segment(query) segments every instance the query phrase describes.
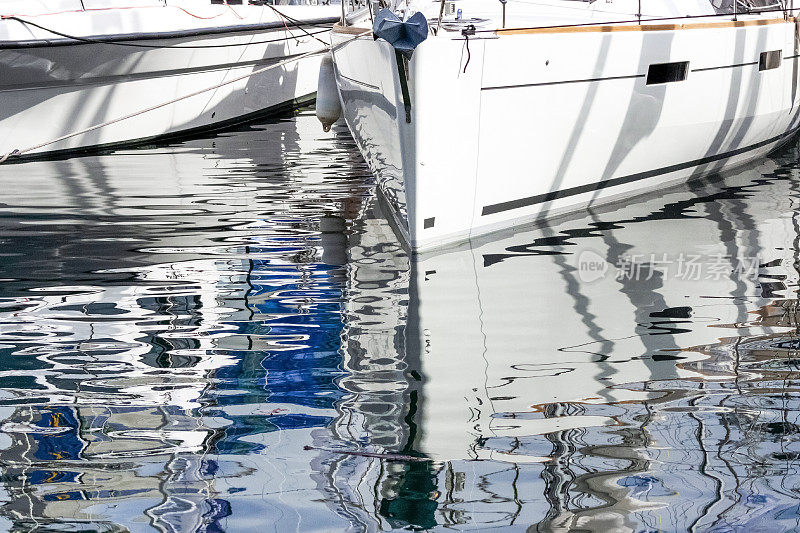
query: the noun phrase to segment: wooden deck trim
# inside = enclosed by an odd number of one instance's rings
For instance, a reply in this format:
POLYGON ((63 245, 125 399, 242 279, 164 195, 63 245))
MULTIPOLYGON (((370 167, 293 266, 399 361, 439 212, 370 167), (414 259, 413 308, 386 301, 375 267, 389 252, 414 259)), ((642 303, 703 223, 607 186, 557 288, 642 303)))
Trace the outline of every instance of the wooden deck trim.
POLYGON ((342 26, 341 23, 337 23, 333 26, 331 31, 335 33, 353 35, 364 34, 370 31, 370 28, 359 27, 355 26, 342 26))
POLYGON ((546 27, 497 29, 496 34, 503 35, 543 34, 564 33, 594 33, 617 32, 656 31, 670 31, 700 29, 711 29, 737 27, 763 26, 782 23, 794 23, 793 19, 776 18, 774 19, 766 19, 742 21, 708 22, 704 22, 677 24, 627 24, 611 25, 546 27))

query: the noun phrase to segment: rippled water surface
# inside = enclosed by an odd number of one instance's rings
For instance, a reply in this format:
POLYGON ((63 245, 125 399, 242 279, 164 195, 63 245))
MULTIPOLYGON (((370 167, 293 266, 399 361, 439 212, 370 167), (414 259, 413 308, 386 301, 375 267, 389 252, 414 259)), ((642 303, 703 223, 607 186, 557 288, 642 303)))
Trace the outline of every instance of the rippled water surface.
POLYGON ((0 529, 19 531, 371 531, 397 529, 576 531, 788 531, 800 529, 800 339, 797 297, 800 260, 800 168, 796 144, 728 177, 685 185, 534 228, 520 229, 410 260, 379 211, 368 172, 345 128, 323 134, 313 114, 304 115, 186 144, 91 157, 0 167, 0 529))

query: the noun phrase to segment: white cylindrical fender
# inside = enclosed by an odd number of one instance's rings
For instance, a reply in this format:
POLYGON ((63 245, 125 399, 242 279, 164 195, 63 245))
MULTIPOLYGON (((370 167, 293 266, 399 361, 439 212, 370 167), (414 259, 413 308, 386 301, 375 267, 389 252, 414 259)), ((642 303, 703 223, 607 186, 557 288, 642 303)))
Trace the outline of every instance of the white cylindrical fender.
POLYGON ((324 132, 328 132, 333 124, 341 117, 341 107, 335 78, 333 62, 330 54, 326 54, 322 59, 319 73, 317 94, 316 99, 316 115, 322 124, 324 132))

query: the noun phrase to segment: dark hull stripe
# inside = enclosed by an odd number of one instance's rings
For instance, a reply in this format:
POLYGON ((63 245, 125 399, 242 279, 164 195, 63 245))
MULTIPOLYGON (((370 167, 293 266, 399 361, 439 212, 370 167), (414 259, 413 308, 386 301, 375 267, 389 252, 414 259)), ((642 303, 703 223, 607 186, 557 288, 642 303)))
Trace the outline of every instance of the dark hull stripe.
POLYGON ((352 83, 366 87, 378 91, 380 90, 380 87, 371 84, 358 80, 345 76, 339 72, 338 73, 338 69, 337 72, 340 77, 349 81, 352 83))
POLYGON ((594 78, 571 80, 549 82, 533 83, 520 84, 497 86, 482 87, 481 90, 485 91, 503 89, 544 86, 577 83, 583 83, 605 81, 623 79, 632 79, 645 77, 644 73, 634 75, 616 76, 600 78, 594 78))
POLYGON ((758 65, 759 64, 758 60, 753 62, 749 62, 722 66, 712 67, 699 68, 690 70, 693 72, 700 72, 716 70, 734 68, 748 66, 758 65))
POLYGON ((752 145, 724 153, 706 157, 687 162, 616 178, 533 196, 485 206, 482 210, 482 216, 495 214, 581 194, 593 192, 607 188, 634 182, 682 170, 728 158, 748 152, 788 138, 797 133, 800 128, 796 128, 790 131, 752 145))
MULTIPOLYGON (((547 86, 564 84, 597 82, 613 80, 643 78, 646 74, 638 74, 634 75, 614 76, 609 77, 568 80, 549 82, 518 84, 484 87, 480 90, 489 90, 506 89, 528 87, 547 86)), ((758 65, 759 61, 719 66, 692 69, 691 72, 700 72, 749 66, 758 65)), ((788 56, 783 59, 790 59, 799 56, 788 56)))
MULTIPOLYGON (((192 29, 163 32, 150 32, 81 36, 80 37, 96 42, 78 41, 66 38, 42 39, 18 41, 0 41, 0 50, 13 49, 44 48, 62 46, 74 46, 103 43, 164 40, 180 39, 204 36, 249 33, 286 28, 286 24, 280 21, 266 23, 234 25, 230 26, 192 29)), ((331 25, 340 20, 339 16, 303 20, 301 25, 331 25)))
POLYGON ((301 54, 295 54, 276 58, 211 65, 178 69, 94 77, 90 78, 66 80, 24 84, 4 85, 0 84, 0 92, 5 92, 25 90, 48 89, 64 87, 74 88, 113 84, 150 79, 154 79, 191 74, 217 71, 250 66, 255 67, 265 67, 296 56, 301 54))

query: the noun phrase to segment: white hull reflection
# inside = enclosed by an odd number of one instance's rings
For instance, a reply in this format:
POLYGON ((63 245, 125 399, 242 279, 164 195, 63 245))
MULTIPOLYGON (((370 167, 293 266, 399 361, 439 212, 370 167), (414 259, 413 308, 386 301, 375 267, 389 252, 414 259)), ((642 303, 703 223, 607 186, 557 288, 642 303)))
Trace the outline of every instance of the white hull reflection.
MULTIPOLYGON (((773 379, 767 371, 745 366, 733 340, 740 335, 770 340, 792 332, 791 303, 783 301, 782 291, 797 285, 796 257, 784 244, 797 238, 796 217, 770 214, 785 212, 798 193, 792 179, 771 160, 719 183, 667 191, 619 211, 577 216, 554 225, 520 231, 407 263, 405 252, 385 244, 390 227, 370 219, 351 247, 353 255, 345 365, 352 375, 341 384, 351 392, 333 429, 338 439, 373 443, 369 451, 429 458, 426 469, 413 460, 348 457, 338 468, 350 477, 333 476, 331 488, 370 531, 412 525, 418 527, 483 528, 515 525, 553 531, 638 531, 645 522, 670 531, 685 531, 692 523, 708 525, 738 497, 737 489, 755 457, 716 457, 717 443, 726 439, 741 454, 752 438, 763 442, 756 455, 782 451, 760 432, 765 424, 780 424, 780 409, 735 411, 737 388, 759 390, 773 379), (697 272, 678 272, 681 257, 698 265, 697 272), (408 315, 399 304, 405 282, 408 287, 408 315), (755 259, 755 271, 736 271, 755 259), (602 269, 586 268, 590 261, 600 261, 602 269), (639 265, 626 271, 625 258, 639 265), (405 270, 408 282, 395 275, 405 270)), ((724 523, 747 524, 756 519, 737 506, 724 523)), ((787 351, 771 352, 777 366, 787 351)))

